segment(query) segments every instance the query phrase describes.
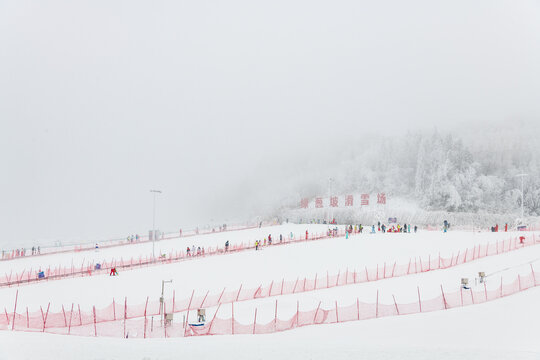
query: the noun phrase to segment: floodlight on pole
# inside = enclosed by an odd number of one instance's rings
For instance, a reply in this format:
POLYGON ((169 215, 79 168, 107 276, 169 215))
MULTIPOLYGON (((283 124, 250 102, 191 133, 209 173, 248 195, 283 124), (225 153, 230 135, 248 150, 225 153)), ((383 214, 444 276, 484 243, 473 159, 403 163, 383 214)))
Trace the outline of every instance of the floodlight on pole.
POLYGON ((155 231, 155 217, 156 199, 156 195, 162 193, 162 191, 161 190, 157 190, 151 189, 150 192, 153 193, 153 217, 152 236, 152 248, 153 262, 155 259, 155 240, 156 236, 155 231))
POLYGON ((523 221, 524 215, 524 177, 529 175, 527 174, 524 173, 515 175, 517 177, 521 177, 521 221, 523 221))

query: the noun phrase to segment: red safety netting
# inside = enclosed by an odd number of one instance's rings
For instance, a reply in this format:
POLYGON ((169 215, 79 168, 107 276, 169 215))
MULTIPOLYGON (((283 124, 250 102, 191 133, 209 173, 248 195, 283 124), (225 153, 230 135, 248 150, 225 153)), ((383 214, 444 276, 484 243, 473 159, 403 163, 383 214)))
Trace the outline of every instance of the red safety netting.
MULTIPOLYGON (((71 277, 79 277, 97 275, 101 275, 109 272, 113 268, 124 271, 138 268, 158 265, 216 255, 219 255, 254 249, 255 247, 255 241, 246 243, 232 244, 226 249, 224 246, 207 247, 203 247, 201 254, 197 255, 181 251, 170 252, 167 254, 155 258, 150 255, 142 257, 126 259, 114 259, 97 263, 93 262, 85 264, 84 263, 79 267, 72 266, 67 268, 61 266, 36 269, 32 268, 16 273, 10 272, 0 276, 0 287, 7 286, 21 285, 43 281, 56 280, 71 277), (42 277, 39 276, 39 272, 43 272, 42 277)), ((271 246, 283 245, 307 241, 312 241, 337 237, 346 235, 344 231, 340 232, 333 232, 295 236, 291 238, 284 237, 281 241, 274 241, 271 246)))
MULTIPOLYGON (((74 252, 89 251, 95 250, 95 242, 91 243, 57 246, 41 247, 38 254, 37 247, 34 254, 30 253, 30 249, 19 249, 3 250, 0 261, 5 261, 25 257, 30 257, 47 255, 74 252)), ((225 229, 216 230, 211 228, 201 229, 197 228, 178 232, 164 233, 156 240, 164 240, 188 237, 234 231, 253 229, 259 227, 259 225, 247 224, 248 225, 227 225, 225 229)), ((152 241, 149 235, 139 235, 138 240, 122 238, 124 239, 114 239, 97 241, 99 248, 107 248, 144 243, 152 241)))
POLYGON ((531 267, 531 274, 524 277, 519 275, 512 284, 503 284, 501 279, 500 288, 488 290, 484 282, 484 290, 462 290, 452 293, 445 293, 441 286, 441 296, 434 299, 422 299, 418 288, 418 302, 407 304, 398 304, 395 299, 393 304, 379 304, 378 295, 376 304, 363 303, 358 301, 354 304, 340 307, 337 303, 335 309, 324 309, 320 307, 307 311, 300 311, 299 306, 295 317, 281 321, 277 317, 277 301, 275 322, 267 324, 257 324, 255 312, 253 325, 245 325, 235 322, 234 317, 228 320, 217 317, 220 307, 225 304, 230 304, 234 312, 234 302, 291 294, 384 279, 452 267, 481 258, 506 252, 533 244, 532 240, 521 242, 512 239, 501 243, 481 245, 462 251, 448 259, 437 257, 426 261, 419 258, 402 265, 378 266, 373 269, 369 269, 340 272, 336 274, 321 276, 317 274, 311 279, 304 278, 291 281, 274 281, 267 285, 252 289, 245 289, 241 286, 236 290, 223 290, 217 294, 207 294, 195 296, 194 290, 190 298, 177 300, 173 291, 173 297, 162 302, 146 300, 144 304, 128 304, 127 298, 120 302, 113 301, 109 306, 99 309, 81 309, 79 305, 73 304, 59 312, 50 312, 50 305, 31 312, 27 309, 17 309, 17 293, 13 309, 9 312, 6 306, 2 317, 0 314, 0 329, 11 329, 25 331, 44 331, 60 334, 91 335, 123 337, 164 337, 190 335, 257 333, 264 333, 287 330, 298 326, 366 319, 378 317, 426 312, 479 303, 497 299, 538 285, 537 276, 531 267), (185 328, 175 323, 154 323, 153 316, 162 319, 164 314, 187 312, 189 322, 189 312, 195 309, 214 307, 218 306, 212 320, 204 326, 189 326, 185 328))
MULTIPOLYGON (((220 246, 203 248, 201 255, 194 255, 181 251, 171 252, 167 255, 156 258, 149 256, 135 258, 103 261, 98 264, 93 262, 79 267, 58 267, 43 269, 34 269, 24 270, 19 273, 6 273, 0 277, 0 287, 28 284, 45 281, 62 279, 72 277, 80 277, 107 274, 113 268, 124 271, 145 267, 166 264, 208 256, 219 255, 255 249, 254 242, 243 243, 237 244, 231 244, 228 249, 220 246), (38 272, 43 272, 41 278, 38 272)), ((522 236, 487 244, 480 244, 472 248, 468 248, 454 255, 450 259, 441 257, 440 254, 427 259, 415 258, 410 260, 406 267, 406 274, 446 268, 481 258, 519 249, 523 247, 538 244, 540 241, 533 232, 531 236, 522 236)), ((352 276, 366 277, 366 280, 393 277, 397 274, 404 274, 406 265, 388 264, 384 263, 383 267, 369 270, 365 269, 365 273, 353 273, 352 276)), ((336 232, 330 231, 324 234, 311 234, 307 236, 298 236, 291 238, 285 238, 281 241, 273 242, 271 246, 284 245, 307 241, 312 241, 344 236, 345 232, 336 232)), ((307 283, 305 286, 314 288, 317 282, 322 280, 316 278, 313 283, 307 283)), ((340 279, 338 273, 336 281, 348 281, 349 274, 345 275, 346 279, 340 279)))

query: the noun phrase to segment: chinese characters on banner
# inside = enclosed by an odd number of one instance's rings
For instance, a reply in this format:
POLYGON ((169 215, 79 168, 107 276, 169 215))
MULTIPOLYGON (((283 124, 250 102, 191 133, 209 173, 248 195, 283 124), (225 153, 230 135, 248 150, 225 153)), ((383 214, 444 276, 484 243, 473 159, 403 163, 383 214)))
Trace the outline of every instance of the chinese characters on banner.
MULTIPOLYGON (((370 202, 370 194, 361 194, 360 206, 369 206, 370 202)), ((377 204, 386 205, 387 198, 385 193, 377 193, 377 204)), ((331 196, 329 199, 329 207, 339 207, 339 196, 331 196)), ((347 207, 352 207, 354 204, 354 195, 346 195, 344 205, 347 207)), ((309 198, 302 198, 300 202, 300 208, 309 208, 309 198)), ((323 198, 318 196, 315 200, 315 208, 323 208, 323 198)))
POLYGON ((370 195, 368 194, 362 194, 361 197, 361 205, 364 206, 368 206, 369 204, 369 199, 370 195))

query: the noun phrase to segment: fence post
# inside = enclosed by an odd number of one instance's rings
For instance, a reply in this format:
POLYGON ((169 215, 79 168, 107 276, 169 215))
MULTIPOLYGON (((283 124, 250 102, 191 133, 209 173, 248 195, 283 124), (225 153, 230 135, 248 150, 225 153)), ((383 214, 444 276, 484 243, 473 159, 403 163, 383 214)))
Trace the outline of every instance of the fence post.
POLYGON ((281 287, 280 295, 283 295, 284 279, 285 278, 282 278, 282 282, 281 287))
POLYGON ((65 327, 67 327, 67 323, 64 307, 62 303, 62 310, 64 319, 65 327))
POLYGON ((474 294, 472 288, 470 288, 471 297, 473 305, 474 304, 475 304, 474 298, 474 294))
POLYGON ((441 269, 441 260, 440 251, 438 254, 438 269, 441 269))
POLYGON ((487 290, 486 282, 484 280, 484 289, 486 303, 488 301, 487 290))
POLYGON ((175 290, 173 290, 173 296, 172 303, 173 301, 172 307, 172 311, 170 312, 174 313, 175 311, 175 290))
POLYGON ((278 301, 276 298, 275 305, 275 311, 274 328, 274 332, 278 331, 277 330, 277 317, 278 305, 278 301))
POLYGON ((447 303, 443 289, 442 284, 440 286, 443 299, 444 306, 445 310, 448 309, 447 304, 447 303))
POLYGON ((194 296, 194 291, 195 291, 193 288, 192 294, 190 298, 190 299, 187 310, 188 312, 188 314, 189 316, 189 312, 191 308, 192 301, 194 296))
POLYGON ((409 260, 408 270, 407 271, 407 275, 409 275, 411 262, 411 257, 409 260))
POLYGON ((239 297, 243 284, 241 284, 239 289, 238 292, 236 299, 237 302, 239 299, 239 297))
POLYGON ((18 299, 18 288, 16 292, 16 297, 14 307, 13 313, 12 326, 12 331, 14 330, 16 314, 17 303, 18 299))
POLYGON ((377 263, 376 268, 376 281, 380 280, 379 279, 379 272, 378 274, 379 267, 377 263))
POLYGON ((345 281, 345 285, 349 284, 348 283, 348 266, 346 269, 345 281))
POLYGON ((314 290, 318 289, 317 288, 317 280, 318 274, 316 273, 315 277, 314 286, 314 290))
POLYGON ((115 307, 115 301, 113 296, 113 320, 116 320, 115 307))
POLYGON ((124 314, 124 324, 123 328, 124 332, 124 338, 126 338, 126 330, 127 314, 127 297, 125 297, 124 314))
POLYGON ((144 314, 144 338, 146 338, 147 322, 147 309, 148 301, 149 297, 147 296, 145 307, 144 314))
POLYGON ((325 288, 329 288, 330 287, 329 284, 329 273, 327 269, 327 287, 325 288))
POLYGON ((299 300, 297 300, 297 306, 296 321, 296 327, 299 327, 299 300))
POLYGON ((210 324, 208 332, 209 336, 211 334, 211 330, 213 325, 213 323, 216 317, 221 305, 221 303, 218 303, 218 306, 210 324))
POLYGON ((224 290, 223 288, 222 292, 219 297, 217 301, 218 306, 220 303, 220 301, 223 295, 226 288, 224 286, 224 290))
POLYGON ((378 313, 379 297, 379 290, 377 290, 376 297, 376 318, 378 318, 378 313))
POLYGON ((96 318, 96 313, 95 306, 93 306, 94 323, 95 336, 97 337, 97 328, 96 321, 97 323, 96 318))
MULTIPOLYGON (((206 299, 209 293, 209 290, 208 290, 201 303, 200 308, 204 308, 204 306, 203 306, 206 299)), ((174 313, 174 309, 173 307, 173 311, 174 313)))
POLYGON ((356 269, 354 269, 353 278, 353 283, 355 283, 356 285, 357 282, 356 269))
POLYGON ((519 273, 518 275, 518 281, 519 291, 521 291, 521 279, 519 273))
POLYGON ((29 328, 29 318, 28 307, 26 307, 27 321, 27 328, 29 328))
POLYGON ((70 319, 68 327, 68 334, 70 334, 71 324, 72 320, 73 310, 74 305, 72 302, 72 305, 70 313, 70 319))
POLYGON ((357 296, 357 302, 356 300, 357 304, 357 320, 360 320, 360 316, 359 305, 359 299, 357 296))
POLYGON ((536 286, 536 280, 534 270, 532 264, 530 264, 532 276, 533 278, 534 286, 536 286))
POLYGON ((255 309, 254 318, 253 329, 252 334, 255 334, 256 325, 257 317, 257 308, 255 309))
POLYGON ((339 323, 338 307, 337 300, 335 302, 336 309, 335 307, 336 311, 335 309, 336 313, 336 322, 339 323))
POLYGON ((294 286, 292 293, 294 294, 297 287, 297 285, 299 280, 298 276, 294 286))
POLYGON ((394 276, 396 265, 396 261, 395 261, 393 266, 392 271, 391 277, 393 278, 394 276))
POLYGON ((392 297, 394 300, 394 305, 396 308, 396 312, 399 316, 399 308, 397 306, 396 298, 393 294, 392 297))
POLYGON ((78 304, 78 308, 79 316, 80 324, 79 324, 81 327, 82 323, 82 317, 80 308, 80 304, 78 304))
POLYGON ((272 281, 269 288, 268 297, 271 297, 271 293, 273 286, 273 279, 272 281))
POLYGON ((417 286, 418 297, 419 303, 419 308, 421 314, 422 311, 421 299, 420 295, 419 286, 417 286))
MULTIPOLYGON (((50 307, 50 301, 48 304, 47 311, 44 317, 43 316, 43 311, 41 310, 42 311, 43 323, 43 332, 44 332, 46 327, 46 323, 50 307)), ((41 306, 40 307, 41 309, 41 306)))
POLYGON ((336 287, 339 286, 340 271, 339 269, 338 272, 336 281, 336 285, 335 285, 336 287))
POLYGON ((368 273, 367 266, 365 266, 366 280, 368 283, 369 281, 369 277, 368 273))
POLYGON ((321 301, 320 301, 316 310, 313 321, 313 324, 316 324, 316 319, 321 303, 321 301))

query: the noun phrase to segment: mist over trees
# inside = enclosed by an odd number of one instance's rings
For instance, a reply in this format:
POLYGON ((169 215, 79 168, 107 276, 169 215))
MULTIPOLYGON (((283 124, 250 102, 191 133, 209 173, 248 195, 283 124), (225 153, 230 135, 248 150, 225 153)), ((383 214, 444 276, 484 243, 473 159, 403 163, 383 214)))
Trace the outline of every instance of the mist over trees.
MULTIPOLYGON (((493 214, 521 213, 521 178, 515 176, 521 173, 529 174, 524 179, 524 201, 525 215, 540 216, 540 147, 538 125, 525 126, 517 125, 512 128, 480 127, 458 132, 435 130, 424 132, 383 134, 369 137, 347 145, 332 168, 332 175, 335 193, 358 192, 385 192, 391 196, 405 198, 427 210, 442 210, 450 212, 465 212, 493 214)), ((303 191, 303 196, 327 195, 327 187, 322 180, 318 187, 309 192, 303 191)))

